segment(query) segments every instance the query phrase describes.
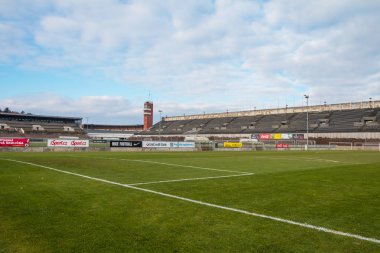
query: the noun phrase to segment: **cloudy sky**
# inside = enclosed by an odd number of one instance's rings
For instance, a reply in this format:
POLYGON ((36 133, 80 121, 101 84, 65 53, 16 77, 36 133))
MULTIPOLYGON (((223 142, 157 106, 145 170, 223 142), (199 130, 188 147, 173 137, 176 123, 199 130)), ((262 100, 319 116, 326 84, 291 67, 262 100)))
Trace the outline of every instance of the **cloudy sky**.
POLYGON ((380 98, 380 0, 319 0, 315 1, 295 0, 164 0, 0 0, 0 108, 9 107, 14 110, 23 110, 31 113, 89 117, 89 123, 113 123, 134 124, 141 123, 143 102, 149 98, 154 101, 156 112, 161 109, 164 115, 176 115, 278 107, 303 105, 302 94, 310 94, 310 104, 356 101, 380 98))

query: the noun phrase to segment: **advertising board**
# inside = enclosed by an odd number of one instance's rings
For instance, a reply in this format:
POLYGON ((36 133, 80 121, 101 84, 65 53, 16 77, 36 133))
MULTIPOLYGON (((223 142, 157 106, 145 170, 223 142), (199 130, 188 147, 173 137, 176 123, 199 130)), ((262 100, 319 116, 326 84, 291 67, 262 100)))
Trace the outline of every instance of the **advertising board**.
POLYGON ((289 148, 289 144, 282 143, 278 143, 277 145, 276 143, 276 148, 278 149, 289 148))
POLYGON ((110 143, 110 147, 118 147, 133 148, 137 148, 142 147, 142 141, 111 141, 110 143))
POLYGON ((265 134, 259 134, 260 140, 289 140, 293 139, 297 140, 304 139, 304 134, 290 134, 286 133, 282 134, 278 133, 272 134, 267 134, 263 133, 265 134))
POLYGON ((29 145, 29 139, 25 138, 0 138, 0 147, 28 147, 29 145))
POLYGON ((143 141, 142 145, 143 145, 144 148, 170 148, 169 142, 150 141, 143 141))
POLYGON ((281 134, 281 139, 292 139, 293 137, 293 135, 291 134, 281 134))
POLYGON ((238 142, 224 142, 224 148, 242 148, 242 143, 238 142))
POLYGON ((260 139, 263 140, 270 140, 271 138, 271 134, 260 134, 260 139))
POLYGON ((62 139, 48 139, 48 147, 55 147, 78 148, 82 148, 89 147, 89 140, 84 140, 62 139))
POLYGON ((169 144, 172 149, 172 147, 177 148, 195 148, 195 142, 170 142, 170 144, 169 144))
POLYGON ((260 135, 258 134, 252 134, 251 137, 252 139, 256 139, 256 140, 260 139, 260 135))
POLYGON ((100 144, 107 143, 107 140, 92 140, 92 143, 100 144))
POLYGON ((293 137, 293 139, 297 139, 302 140, 304 139, 304 134, 294 134, 293 137))
POLYGON ((147 148, 195 148, 195 143, 193 142, 169 142, 151 141, 143 141, 142 143, 142 147, 147 148))

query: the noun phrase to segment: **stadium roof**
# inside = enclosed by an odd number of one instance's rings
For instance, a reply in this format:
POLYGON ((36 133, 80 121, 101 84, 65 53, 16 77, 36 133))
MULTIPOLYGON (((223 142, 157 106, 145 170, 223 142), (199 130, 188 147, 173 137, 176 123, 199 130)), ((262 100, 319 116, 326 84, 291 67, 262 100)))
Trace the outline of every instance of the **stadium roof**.
POLYGON ((37 118, 54 119, 58 119, 77 120, 81 120, 84 118, 76 117, 72 117, 54 116, 41 115, 29 114, 11 113, 0 112, 0 116, 12 116, 16 117, 33 118, 37 118))
POLYGON ((380 108, 380 100, 374 100, 376 101, 369 100, 371 101, 354 102, 350 102, 335 104, 312 105, 306 106, 274 108, 270 109, 260 109, 241 111, 231 111, 215 113, 203 114, 197 114, 180 116, 176 116, 164 117, 164 121, 186 120, 201 119, 221 118, 228 117, 234 117, 251 116, 264 115, 294 113, 299 113, 308 111, 311 112, 318 112, 340 110, 366 109, 380 108))

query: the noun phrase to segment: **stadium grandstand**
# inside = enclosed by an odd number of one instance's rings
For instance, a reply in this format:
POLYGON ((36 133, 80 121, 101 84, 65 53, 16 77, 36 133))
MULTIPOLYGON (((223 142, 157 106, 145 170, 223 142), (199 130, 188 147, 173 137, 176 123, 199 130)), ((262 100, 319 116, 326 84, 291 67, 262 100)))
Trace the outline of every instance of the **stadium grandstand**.
POLYGON ((36 138, 55 138, 63 135, 67 135, 81 137, 86 135, 81 126, 82 122, 82 118, 76 117, 69 117, 49 116, 29 114, 25 114, 14 112, 0 112, 0 136, 7 137, 22 137, 26 136, 36 138))
POLYGON ((159 136, 162 138, 169 138, 189 136, 205 136, 211 139, 222 138, 254 138, 260 139, 261 134, 289 134, 290 138, 309 133, 308 138, 319 140, 355 139, 362 140, 380 140, 380 101, 368 101, 366 102, 345 103, 337 104, 327 104, 311 106, 293 107, 220 113, 169 117, 165 117, 148 131, 143 132, 133 138, 153 138, 159 136), (307 119, 309 123, 307 130, 307 119))
POLYGON ((29 113, 11 111, 7 106, 4 111, 0 110, 0 137, 23 137, 30 138, 34 140, 52 138, 64 138, 69 137, 90 139, 97 140, 124 140, 134 135, 139 133, 145 129, 149 129, 152 127, 153 117, 153 102, 146 102, 144 105, 144 124, 126 125, 89 124, 82 124, 83 118, 79 117, 69 117, 53 116, 37 115, 29 113))
POLYGON ((211 140, 225 140, 256 139, 267 142, 277 139, 276 134, 281 134, 289 140, 296 139, 300 141, 304 139, 316 140, 318 144, 327 144, 331 141, 345 141, 366 140, 380 141, 380 101, 361 102, 280 108, 219 113, 164 117, 158 122, 152 126, 150 125, 153 118, 153 102, 144 103, 144 125, 117 125, 95 124, 82 124, 82 118, 76 117, 65 117, 28 114, 13 112, 0 112, 0 137, 57 138, 63 136, 83 137, 98 140, 164 140, 179 141, 191 138, 207 138, 211 140), (309 123, 307 129, 307 118, 309 123))
POLYGON ((87 133, 88 137, 92 139, 109 140, 121 140, 126 139, 130 137, 139 132, 143 131, 144 125, 110 125, 90 124, 84 124, 83 126, 83 130, 87 133))

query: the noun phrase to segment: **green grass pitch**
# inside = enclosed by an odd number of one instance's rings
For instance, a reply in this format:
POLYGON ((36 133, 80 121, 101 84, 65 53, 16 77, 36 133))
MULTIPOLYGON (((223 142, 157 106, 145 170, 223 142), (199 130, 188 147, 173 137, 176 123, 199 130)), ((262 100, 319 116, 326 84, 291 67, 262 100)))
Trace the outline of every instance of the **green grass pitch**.
POLYGON ((322 151, 318 152, 224 152, 88 153, 0 153, 0 252, 317 252, 380 252, 380 152, 352 152, 322 151), (365 238, 362 239, 320 230, 298 224, 307 224, 365 238), (297 224, 290 224, 282 221, 293 221, 297 224), (276 220, 265 217, 279 218, 284 220, 276 220), (259 217, 251 213, 266 216, 259 217))

